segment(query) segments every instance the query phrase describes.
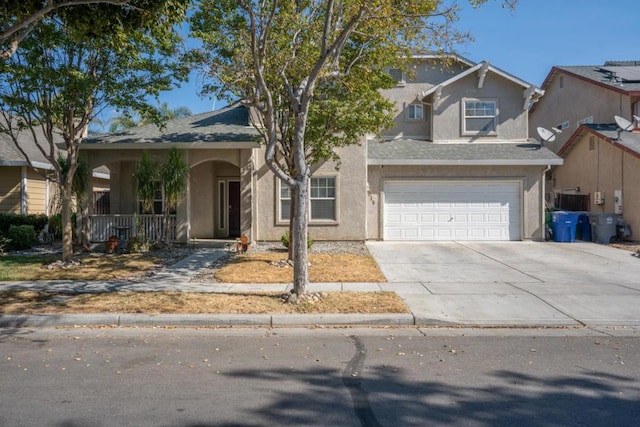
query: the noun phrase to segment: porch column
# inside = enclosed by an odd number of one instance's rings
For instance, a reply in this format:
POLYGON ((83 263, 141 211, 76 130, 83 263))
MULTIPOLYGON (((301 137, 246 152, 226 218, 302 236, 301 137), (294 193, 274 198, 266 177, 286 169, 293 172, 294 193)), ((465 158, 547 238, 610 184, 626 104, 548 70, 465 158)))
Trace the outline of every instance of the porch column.
MULTIPOLYGON (((176 211, 176 241, 179 243, 188 243, 190 238, 190 222, 191 218, 190 207, 190 185, 191 179, 187 177, 186 190, 183 198, 178 204, 176 211)), ((189 150, 185 150, 181 152, 183 153, 185 164, 190 165, 189 158, 189 150)))
POLYGON ((240 226, 242 235, 247 235, 250 241, 255 239, 253 227, 252 215, 253 211, 253 175, 254 167, 253 162, 252 149, 243 149, 240 153, 240 169, 241 205, 240 226))

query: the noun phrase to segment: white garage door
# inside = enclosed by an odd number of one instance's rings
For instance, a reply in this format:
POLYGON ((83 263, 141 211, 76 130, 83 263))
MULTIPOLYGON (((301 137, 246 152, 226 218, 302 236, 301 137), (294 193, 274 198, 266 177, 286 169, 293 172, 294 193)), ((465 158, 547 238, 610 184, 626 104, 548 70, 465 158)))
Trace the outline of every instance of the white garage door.
POLYGON ((384 187, 384 240, 521 240, 520 212, 521 200, 520 183, 513 181, 386 181, 384 187))

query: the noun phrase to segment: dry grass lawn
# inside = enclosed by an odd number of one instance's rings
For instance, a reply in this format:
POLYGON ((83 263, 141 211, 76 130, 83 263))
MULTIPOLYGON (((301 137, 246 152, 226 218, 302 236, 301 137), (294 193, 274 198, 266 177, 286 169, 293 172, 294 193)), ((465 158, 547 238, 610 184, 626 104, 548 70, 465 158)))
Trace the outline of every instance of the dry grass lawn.
MULTIPOLYGON (((316 254, 310 253, 309 258, 310 263, 309 274, 310 282, 386 282, 385 278, 372 257, 368 256, 351 254, 316 254)), ((293 268, 288 268, 270 265, 271 261, 278 261, 286 258, 286 253, 256 253, 235 256, 230 263, 220 269, 215 275, 216 279, 226 283, 287 283, 293 281, 293 268)))
POLYGON ((90 254, 80 257, 73 258, 81 261, 81 265, 64 268, 56 268, 48 269, 47 265, 61 258, 58 256, 37 256, 13 255, 0 257, 0 281, 47 280, 114 280, 123 279, 152 269, 162 264, 164 260, 145 254, 122 254, 118 255, 90 254))
POLYGON ((62 314, 85 313, 137 313, 158 314, 162 313, 189 314, 221 314, 314 313, 408 313, 408 309, 399 297, 394 292, 327 292, 322 300, 316 304, 305 303, 297 305, 281 302, 282 293, 220 294, 173 292, 118 292, 110 293, 69 295, 54 293, 27 291, 0 291, 0 314, 62 314))

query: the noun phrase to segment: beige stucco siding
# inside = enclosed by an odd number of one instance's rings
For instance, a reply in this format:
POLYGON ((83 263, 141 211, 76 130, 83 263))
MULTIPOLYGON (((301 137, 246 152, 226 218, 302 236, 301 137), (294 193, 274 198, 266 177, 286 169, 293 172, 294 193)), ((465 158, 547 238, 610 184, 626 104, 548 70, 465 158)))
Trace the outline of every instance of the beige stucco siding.
POLYGON ((382 220, 383 216, 384 182, 391 179, 462 180, 502 179, 521 182, 522 190, 522 235, 524 239, 531 239, 540 240, 544 237, 541 218, 542 213, 540 179, 544 168, 537 166, 525 167, 491 166, 369 166, 369 190, 367 200, 367 238, 373 240, 381 240, 384 234, 382 220))
MULTIPOLYGON (((336 211, 337 221, 328 223, 309 222, 309 235, 315 240, 365 240, 366 185, 366 156, 365 145, 341 148, 338 151, 342 163, 338 172, 334 163, 330 162, 314 167, 312 177, 319 177, 323 176, 336 177, 336 211)), ((277 240, 288 230, 288 224, 277 220, 278 204, 277 184, 275 176, 264 162, 264 152, 262 148, 256 159, 257 163, 256 191, 258 200, 256 216, 257 230, 256 240, 272 241, 277 240)))
POLYGON ((482 88, 478 88, 478 73, 473 73, 450 85, 443 88, 441 98, 434 107, 433 141, 450 140, 470 140, 470 135, 464 135, 462 126, 464 115, 464 100, 493 100, 497 102, 497 136, 471 137, 475 140, 525 140, 527 136, 527 115, 524 109, 524 90, 521 86, 491 72, 488 72, 482 88))
POLYGON ((21 213, 21 167, 0 167, 0 212, 13 213, 21 213))
POLYGON ((593 116, 593 123, 614 123, 614 115, 621 115, 627 118, 631 119, 630 100, 628 96, 569 75, 558 73, 545 90, 545 94, 537 103, 531 113, 529 120, 529 132, 531 137, 539 138, 536 131, 537 127, 551 128, 560 125, 564 122, 569 122, 569 127, 556 136, 556 140, 545 145, 556 153, 569 139, 578 127, 578 121, 593 116))
POLYGON ((575 194, 590 195, 590 207, 592 212, 611 213, 615 212, 614 199, 614 190, 623 190, 623 218, 631 226, 632 238, 637 239, 640 234, 640 188, 637 184, 640 180, 640 159, 629 153, 594 135, 588 134, 579 139, 566 154, 563 166, 554 170, 553 177, 553 185, 560 193, 564 189, 572 189, 579 186, 581 190, 575 194), (594 205, 593 194, 597 191, 604 192, 604 205, 594 205), (594 149, 590 150, 589 138, 594 140, 594 149))
POLYGON ((394 128, 382 132, 384 136, 390 138, 400 138, 398 137, 431 140, 431 110, 429 105, 425 105, 423 120, 408 120, 407 115, 407 109, 410 104, 417 102, 418 95, 447 80, 465 69, 459 64, 446 65, 440 62, 427 62, 421 61, 412 66, 407 81, 389 90, 382 91, 383 95, 395 104, 394 128))

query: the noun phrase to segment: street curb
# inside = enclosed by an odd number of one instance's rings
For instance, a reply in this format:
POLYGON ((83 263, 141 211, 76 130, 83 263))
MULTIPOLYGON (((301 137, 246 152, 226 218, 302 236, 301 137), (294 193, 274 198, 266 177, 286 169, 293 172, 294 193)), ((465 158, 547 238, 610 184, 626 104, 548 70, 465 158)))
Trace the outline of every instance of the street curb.
POLYGON ((289 314, 277 315, 271 315, 272 326, 277 327, 321 325, 367 325, 390 326, 398 326, 415 325, 415 321, 413 315, 409 314, 289 314))
POLYGON ((0 315, 0 327, 47 327, 91 325, 130 327, 139 326, 145 327, 158 326, 247 326, 280 327, 328 325, 411 326, 415 325, 415 320, 412 314, 291 314, 273 315, 267 314, 245 315, 207 314, 197 315, 165 314, 152 315, 144 314, 63 314, 61 315, 0 315))

